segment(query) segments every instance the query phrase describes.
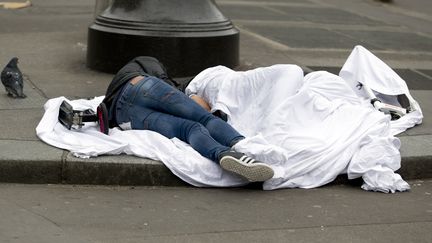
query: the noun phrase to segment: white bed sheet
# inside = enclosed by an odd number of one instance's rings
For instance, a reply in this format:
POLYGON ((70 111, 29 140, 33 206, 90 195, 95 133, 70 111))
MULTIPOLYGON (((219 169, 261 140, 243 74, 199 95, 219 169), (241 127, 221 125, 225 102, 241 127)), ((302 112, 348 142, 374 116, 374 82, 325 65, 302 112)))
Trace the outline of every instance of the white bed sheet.
MULTIPOLYGON (((341 174, 347 173, 350 179, 361 177, 365 180, 362 189, 385 192, 405 191, 410 187, 395 171, 400 168, 400 141, 394 135, 422 122, 421 110, 409 114, 395 122, 391 121, 389 116, 375 110, 367 99, 352 88, 353 83, 368 80, 368 85, 379 92, 389 95, 409 92, 404 81, 383 62, 361 46, 356 46, 342 69, 341 75, 345 78, 322 71, 314 72, 304 76, 302 69, 295 65, 283 64, 241 72, 237 72, 222 66, 206 69, 194 78, 187 88, 186 94, 195 93, 204 97, 214 109, 219 109, 227 113, 231 124, 248 138, 235 145, 235 149, 250 155, 271 165, 275 172, 274 178, 264 182, 263 189, 268 190, 283 188, 312 188, 327 184, 341 174), (391 80, 391 94, 386 89, 386 79, 391 80), (361 81, 357 78, 359 73, 363 75, 361 81), (394 85, 401 85, 397 91, 394 85), (376 75, 384 71, 386 75, 376 75)), ((71 151, 76 156, 84 158, 94 156, 123 153, 162 161, 173 173, 186 182, 199 187, 228 187, 245 185, 246 181, 221 169, 219 165, 201 156, 187 144, 177 139, 168 139, 157 133, 148 131, 110 129, 110 136, 104 135, 97 130, 96 124, 88 124, 80 130, 67 130, 57 120, 59 107, 64 97, 50 99, 45 105, 45 114, 36 129, 38 137, 50 145, 71 151)), ((91 100, 80 100, 68 101, 77 109, 95 108, 104 97, 97 97, 91 100)))

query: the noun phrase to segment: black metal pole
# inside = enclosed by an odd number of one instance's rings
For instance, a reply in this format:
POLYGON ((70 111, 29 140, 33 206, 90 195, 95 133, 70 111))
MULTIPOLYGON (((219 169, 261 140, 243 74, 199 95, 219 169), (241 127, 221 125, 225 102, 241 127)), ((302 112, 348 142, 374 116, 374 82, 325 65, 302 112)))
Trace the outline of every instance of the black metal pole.
POLYGON ((224 65, 232 68, 239 65, 239 32, 232 24, 220 11, 213 0, 112 0, 107 9, 98 15, 88 31, 87 67, 106 72, 115 73, 125 64, 134 57, 143 55, 156 57, 166 66, 170 75, 174 77, 185 77, 195 75, 207 67, 218 65, 224 65))

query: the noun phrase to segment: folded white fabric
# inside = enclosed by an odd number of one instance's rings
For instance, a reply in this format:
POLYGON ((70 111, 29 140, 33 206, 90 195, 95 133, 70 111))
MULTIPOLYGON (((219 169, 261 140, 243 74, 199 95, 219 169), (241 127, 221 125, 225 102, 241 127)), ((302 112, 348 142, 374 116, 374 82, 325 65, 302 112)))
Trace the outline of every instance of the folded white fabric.
MULTIPOLYGON (((338 76, 325 72, 314 72, 304 76, 302 69, 295 65, 275 65, 242 72, 237 72, 222 66, 207 69, 196 76, 186 89, 186 94, 197 94, 205 98, 214 110, 219 109, 228 115, 228 122, 248 138, 236 144, 235 149, 250 155, 271 165, 275 172, 274 177, 264 183, 264 190, 295 187, 306 188, 314 188, 331 182, 340 174, 347 173, 350 179, 362 176, 365 182, 362 189, 385 192, 406 191, 410 186, 395 172, 400 166, 399 139, 394 137, 393 124, 388 116, 374 109, 366 98, 359 96, 347 81, 338 76)), ((215 163, 201 156, 188 145, 177 139, 169 139, 150 131, 144 131, 111 129, 109 137, 97 131, 95 125, 86 126, 80 130, 68 130, 57 122, 58 109, 64 97, 48 100, 45 106, 46 112, 36 130, 39 137, 48 144, 71 151, 76 156, 83 157, 124 153, 162 161, 173 173, 185 181, 196 186, 218 186, 222 187, 244 185, 246 181, 224 171, 215 163)), ((95 108, 104 97, 98 97, 92 100, 82 100, 70 101, 75 108, 95 108)), ((398 127, 398 132, 421 122, 421 117, 413 122, 401 121, 398 127)), ((359 62, 345 65, 362 69, 381 67, 372 64, 362 68, 359 62)), ((368 60, 375 62, 374 58, 367 57, 372 53, 359 50, 357 55, 366 55, 368 60)), ((346 62, 356 62, 357 58, 351 58, 346 62)), ((390 76, 398 74, 389 72, 390 76)), ((387 68, 381 71, 388 72, 387 68)))
POLYGON ((116 128, 109 131, 109 136, 102 133, 98 130, 96 123, 88 123, 80 129, 76 129, 69 130, 58 122, 58 111, 63 100, 67 100, 76 110, 84 110, 90 108, 95 110, 104 97, 97 97, 91 100, 83 99, 70 101, 63 97, 58 97, 47 101, 44 107, 45 112, 43 117, 36 129, 37 136, 45 142, 53 146, 71 151, 74 156, 84 158, 95 157, 101 155, 117 155, 123 153, 140 157, 161 161, 177 176, 192 185, 202 187, 207 186, 224 187, 245 185, 246 181, 223 171, 219 165, 203 157, 187 144, 175 138, 171 140, 155 132, 143 130, 134 130, 122 131, 116 128))
POLYGON ((400 106, 396 98, 397 95, 405 95, 411 100, 414 111, 409 113, 397 120, 393 120, 391 126, 391 133, 394 135, 398 134, 409 128, 421 123, 423 116, 422 111, 419 105, 410 94, 407 84, 400 76, 385 63, 362 46, 356 46, 353 50, 340 71, 339 76, 346 80, 359 97, 367 98, 366 94, 358 84, 367 85, 374 91, 378 97, 393 105, 400 106))

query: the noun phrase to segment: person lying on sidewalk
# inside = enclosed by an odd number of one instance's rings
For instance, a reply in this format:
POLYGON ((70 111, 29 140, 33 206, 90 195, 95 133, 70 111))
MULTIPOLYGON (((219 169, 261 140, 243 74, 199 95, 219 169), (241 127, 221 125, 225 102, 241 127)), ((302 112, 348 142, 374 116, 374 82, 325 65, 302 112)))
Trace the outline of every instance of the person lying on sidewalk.
POLYGON ((270 166, 247 156, 234 150, 233 146, 245 137, 223 120, 209 112, 211 108, 203 99, 196 95, 189 97, 175 87, 175 83, 168 76, 162 64, 155 58, 143 56, 134 59, 125 65, 114 77, 108 88, 103 103, 107 105, 110 127, 119 127, 124 130, 136 129, 149 130, 157 132, 170 139, 175 137, 187 143, 203 156, 219 164, 224 169, 245 178, 250 182, 263 182, 273 177, 274 171, 270 166))

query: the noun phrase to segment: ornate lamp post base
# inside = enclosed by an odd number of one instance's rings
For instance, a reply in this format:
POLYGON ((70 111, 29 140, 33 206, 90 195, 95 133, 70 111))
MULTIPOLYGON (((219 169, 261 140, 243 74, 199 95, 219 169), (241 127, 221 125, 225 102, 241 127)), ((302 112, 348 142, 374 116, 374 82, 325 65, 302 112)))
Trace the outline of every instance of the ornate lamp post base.
POLYGON ((87 66, 93 69, 111 73, 117 72, 120 68, 134 57, 143 55, 156 57, 166 66, 170 75, 174 77, 185 77, 195 75, 207 67, 222 65, 233 68, 239 64, 239 31, 235 29, 230 20, 221 13, 212 0, 117 0, 113 0, 107 9, 97 16, 94 23, 89 27, 88 34, 87 66))

